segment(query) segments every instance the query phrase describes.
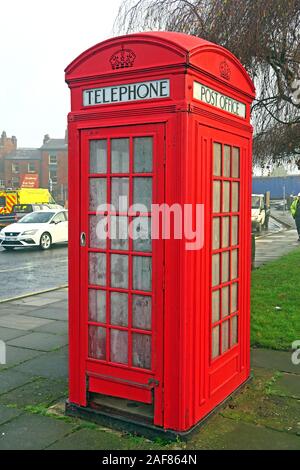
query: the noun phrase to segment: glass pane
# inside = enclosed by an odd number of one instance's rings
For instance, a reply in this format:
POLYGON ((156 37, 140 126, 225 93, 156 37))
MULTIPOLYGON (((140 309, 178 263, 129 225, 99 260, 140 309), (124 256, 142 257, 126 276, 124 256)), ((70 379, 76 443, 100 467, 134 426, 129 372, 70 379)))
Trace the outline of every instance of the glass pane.
POLYGON ((112 362, 120 363, 124 364, 128 364, 128 332, 114 329, 111 329, 110 344, 110 352, 111 356, 110 358, 112 362))
POLYGON ((212 244, 213 250, 219 249, 220 247, 220 218, 216 217, 214 219, 213 217, 213 221, 212 240, 212 244))
POLYGON ((152 285, 152 258, 143 256, 133 256, 133 289, 137 290, 146 291, 151 291, 152 285))
POLYGON ((232 204, 231 211, 233 212, 237 212, 239 209, 239 183, 235 182, 232 182, 232 194, 231 196, 232 200, 232 204))
POLYGON ((128 256, 126 255, 115 254, 111 254, 111 287, 128 288, 128 256))
POLYGON ((229 313, 229 286, 227 286, 222 289, 222 318, 226 317, 229 313))
POLYGON ((220 282, 220 255, 218 254, 216 254, 212 256, 212 286, 215 286, 219 284, 220 282))
POLYGON ((212 292, 212 321, 213 323, 219 321, 220 317, 220 291, 218 290, 212 292))
POLYGON ((90 143, 90 173, 106 173, 107 171, 107 141, 105 140, 91 140, 90 143))
POLYGON ((222 150, 221 144, 217 143, 214 143, 213 146, 213 175, 216 176, 221 176, 221 148, 222 150))
POLYGON ((229 251, 225 251, 227 252, 222 252, 222 281, 223 283, 229 281, 229 251))
POLYGON ((214 181, 213 184, 213 212, 215 213, 219 213, 220 211, 220 197, 221 185, 220 181, 214 181))
POLYGON ((223 212, 229 212, 230 210, 230 182, 226 181, 224 181, 223 184, 223 212))
POLYGON ((222 353, 226 352, 229 348, 229 321, 224 321, 226 322, 222 323, 222 353))
POLYGON ((134 172, 139 173, 152 172, 152 137, 140 137, 138 138, 134 138, 134 172))
POLYGON ((133 219, 132 227, 133 243, 133 250, 143 252, 151 252, 152 247, 151 236, 151 219, 147 217, 138 217, 133 219))
POLYGON ((132 295, 132 324, 133 328, 137 328, 141 329, 150 330, 151 328, 151 309, 152 301, 151 297, 136 295, 132 295))
POLYGON ((112 173, 129 173, 129 140, 130 139, 126 138, 118 139, 111 139, 111 169, 112 173))
POLYGON ((232 177, 237 178, 239 178, 239 148, 235 147, 233 147, 232 152, 232 177))
POLYGON ((128 326, 128 294, 116 292, 112 292, 110 297, 111 305, 111 324, 114 325, 124 326, 128 326))
POLYGON ((237 278, 238 274, 238 250, 232 250, 231 255, 231 279, 233 279, 237 278))
POLYGON ((230 146, 226 145, 224 145, 224 152, 223 169, 223 176, 226 177, 230 177, 230 146))
POLYGON ((128 250, 128 218, 125 216, 111 216, 110 236, 111 244, 111 249, 116 250, 128 250))
POLYGON ((151 212, 152 196, 152 177, 135 177, 134 180, 134 184, 133 191, 134 189, 133 199, 133 203, 136 204, 145 206, 145 209, 142 208, 138 209, 141 212, 151 212))
POLYGON ((133 333, 132 336, 132 358, 133 366, 142 368, 147 369, 151 369, 151 336, 143 334, 133 333))
POLYGON ((89 253, 89 284, 103 286, 107 285, 106 284, 106 254, 104 253, 89 253))
POLYGON ((225 216, 227 217, 222 217, 222 248, 226 248, 229 247, 229 237, 230 233, 229 222, 229 217, 225 216))
POLYGON ((91 215, 89 218, 89 248, 97 248, 104 249, 106 248, 107 224, 107 217, 102 215, 91 215))
POLYGON ((237 311, 238 305, 238 285, 239 284, 235 283, 231 285, 231 313, 233 313, 237 311))
POLYGON ((219 348, 220 350, 219 332, 219 326, 217 326, 213 328, 212 333, 212 357, 213 359, 217 357, 220 353, 219 348))
POLYGON ((101 327, 93 326, 95 325, 89 325, 88 330, 89 341, 88 342, 88 354, 90 358, 102 360, 106 360, 106 329, 101 327))
POLYGON ((111 203, 113 207, 112 209, 116 211, 126 212, 128 210, 129 192, 129 179, 126 177, 122 178, 112 178, 111 199, 111 203))
POLYGON ((239 217, 237 216, 232 216, 232 232, 231 237, 232 237, 231 241, 231 245, 233 246, 238 244, 238 227, 239 217))
POLYGON ((231 321, 231 345, 233 345, 237 344, 238 340, 238 316, 234 316, 231 321))
POLYGON ((106 292, 102 290, 90 289, 89 290, 89 306, 88 310, 89 321, 105 323, 106 321, 106 292))
MULTIPOLYGON (((106 178, 90 178, 89 183, 89 209, 92 211, 96 211, 98 207, 98 206, 103 205, 107 203, 107 187, 106 178)), ((101 210, 105 209, 102 207, 101 210)))

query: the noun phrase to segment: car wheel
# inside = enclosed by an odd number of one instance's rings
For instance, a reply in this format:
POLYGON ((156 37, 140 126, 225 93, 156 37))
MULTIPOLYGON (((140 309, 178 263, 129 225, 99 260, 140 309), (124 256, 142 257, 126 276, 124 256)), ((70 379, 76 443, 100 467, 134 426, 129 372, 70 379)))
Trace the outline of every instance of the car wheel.
POLYGON ((40 249, 45 250, 49 249, 50 248, 52 243, 51 236, 48 232, 44 232, 41 236, 40 241, 40 249))
POLYGON ((14 249, 14 247, 3 246, 3 248, 7 251, 13 251, 14 249))

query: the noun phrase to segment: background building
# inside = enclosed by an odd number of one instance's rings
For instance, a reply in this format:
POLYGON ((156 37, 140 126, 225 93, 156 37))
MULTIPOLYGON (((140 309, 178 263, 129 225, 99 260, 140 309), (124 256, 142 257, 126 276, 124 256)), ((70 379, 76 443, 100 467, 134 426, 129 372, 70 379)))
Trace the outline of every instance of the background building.
POLYGON ((15 136, 8 138, 5 131, 3 131, 1 135, 0 142, 0 186, 1 188, 5 187, 5 176, 4 161, 4 157, 8 154, 17 149, 17 140, 15 136))
POLYGON ((19 188, 22 184, 25 175, 29 174, 33 175, 37 175, 37 187, 40 187, 41 156, 41 152, 39 149, 27 148, 20 148, 10 153, 4 157, 4 180, 6 188, 19 188))
POLYGON ((68 198, 68 154, 67 133, 64 139, 50 138, 48 134, 44 136, 43 144, 41 148, 41 186, 49 188, 54 198, 58 202, 65 202, 68 198))
POLYGON ((43 144, 40 148, 17 148, 17 140, 15 135, 8 139, 5 132, 3 132, 0 139, 0 188, 17 188, 21 186, 23 180, 26 175, 36 176, 37 183, 37 187, 48 188, 57 202, 64 205, 68 198, 68 156, 67 133, 64 139, 52 138, 48 135, 44 135, 43 144))

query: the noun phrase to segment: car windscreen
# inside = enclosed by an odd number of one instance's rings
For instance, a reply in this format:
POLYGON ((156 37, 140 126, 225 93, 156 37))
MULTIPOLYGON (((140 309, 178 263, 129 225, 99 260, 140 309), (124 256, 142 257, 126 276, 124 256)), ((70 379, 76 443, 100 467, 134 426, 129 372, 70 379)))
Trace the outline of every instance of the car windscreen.
POLYGON ((259 209, 260 207, 260 197, 258 196, 252 196, 252 208, 255 209, 259 209))
POLYGON ((24 204, 26 205, 18 204, 13 206, 13 212, 16 213, 28 213, 32 212, 32 205, 24 204))
POLYGON ((0 207, 6 207, 6 197, 4 196, 0 196, 0 207))
POLYGON ((47 211, 43 212, 34 212, 27 215, 22 218, 19 222, 22 223, 45 223, 49 222, 52 217, 55 213, 54 212, 50 212, 47 211))

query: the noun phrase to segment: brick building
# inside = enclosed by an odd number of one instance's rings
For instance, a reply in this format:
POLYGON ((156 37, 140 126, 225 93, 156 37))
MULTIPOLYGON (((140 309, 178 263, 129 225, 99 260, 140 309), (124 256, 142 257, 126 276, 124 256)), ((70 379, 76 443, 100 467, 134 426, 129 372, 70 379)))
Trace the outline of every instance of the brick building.
POLYGON ((30 175, 38 174, 38 184, 40 181, 41 157, 41 152, 39 149, 25 148, 17 149, 4 157, 4 179, 6 188, 18 188, 21 186, 23 179, 26 174, 32 174, 30 175))
POLYGON ((5 170, 4 165, 5 167, 4 160, 5 156, 17 149, 17 140, 15 136, 8 138, 5 131, 3 131, 1 135, 0 142, 0 186, 1 188, 5 187, 5 170))
POLYGON ((58 203, 65 203, 68 197, 68 156, 67 135, 62 139, 50 138, 49 135, 45 135, 41 148, 17 148, 17 140, 14 136, 9 140, 3 132, 0 141, 0 181, 2 178, 2 187, 11 188, 18 188, 22 183, 25 174, 38 174, 39 187, 48 188, 58 203))
POLYGON ((42 148, 40 148, 41 152, 41 183, 42 187, 49 187, 52 193, 57 202, 65 202, 68 198, 68 156, 67 133, 64 139, 60 139, 50 138, 49 135, 45 135, 42 148))

